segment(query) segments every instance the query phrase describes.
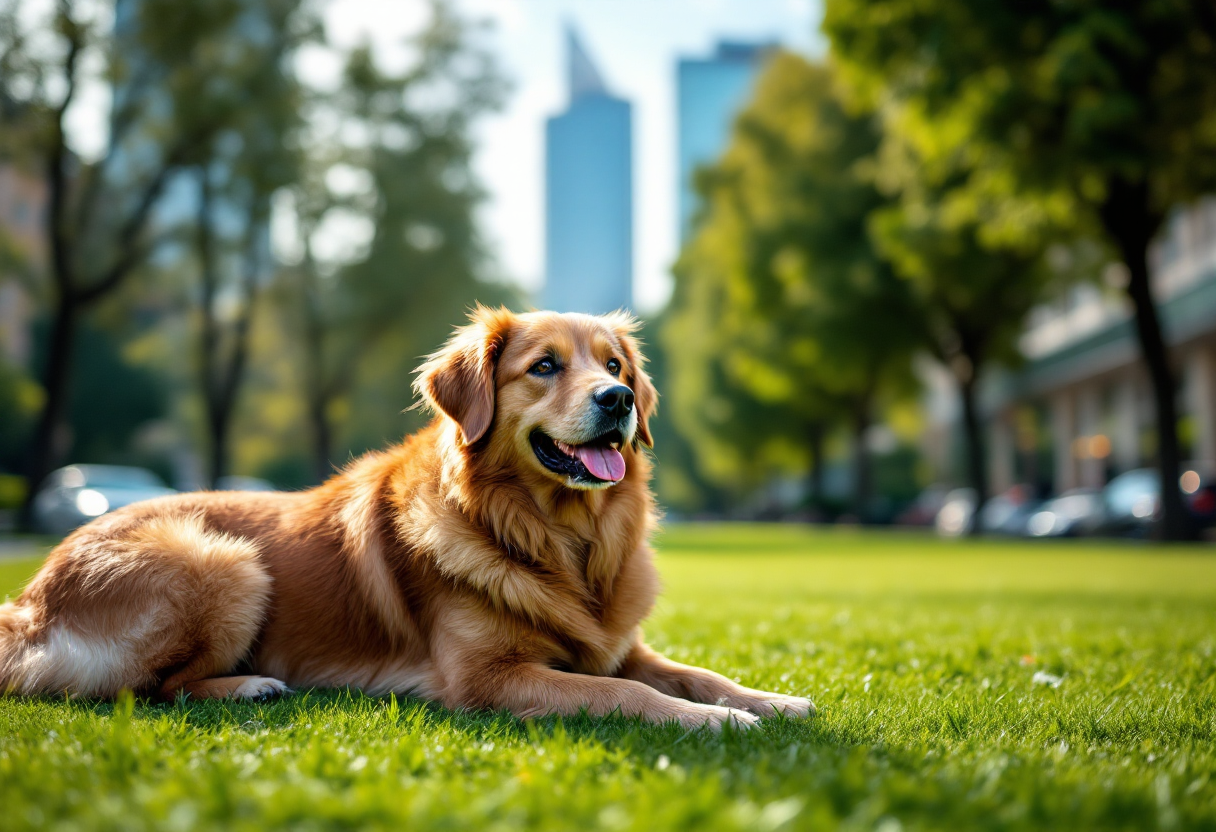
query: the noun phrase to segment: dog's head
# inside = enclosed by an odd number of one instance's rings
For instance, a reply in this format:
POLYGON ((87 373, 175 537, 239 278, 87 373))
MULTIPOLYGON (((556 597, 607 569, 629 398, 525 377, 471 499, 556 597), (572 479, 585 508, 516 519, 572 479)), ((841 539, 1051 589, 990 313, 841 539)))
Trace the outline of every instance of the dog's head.
POLYGON ((429 357, 419 370, 416 389, 433 408, 457 424, 462 447, 514 462, 537 474, 576 489, 602 489, 620 482, 627 475, 627 459, 640 443, 652 446, 648 422, 658 400, 633 336, 637 322, 622 312, 604 316, 542 312, 522 314, 478 308, 440 351, 429 357))

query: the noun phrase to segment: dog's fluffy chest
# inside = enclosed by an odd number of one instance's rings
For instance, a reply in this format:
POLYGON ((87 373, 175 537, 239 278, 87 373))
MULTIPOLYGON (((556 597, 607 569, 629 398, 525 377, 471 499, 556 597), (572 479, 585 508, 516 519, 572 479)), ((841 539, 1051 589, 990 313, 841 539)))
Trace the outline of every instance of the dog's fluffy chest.
MULTIPOLYGON (((577 603, 578 610, 561 603, 556 609, 565 608, 569 613, 551 616, 552 626, 544 628, 557 646, 561 655, 555 658, 577 672, 599 675, 610 675, 617 669, 637 637, 639 623, 650 613, 657 591, 657 580, 650 550, 640 546, 636 551, 620 560, 617 568, 607 581, 590 576, 586 567, 577 573, 566 576, 571 590, 569 598, 577 603)), ((546 575, 536 579, 544 585, 546 575)))

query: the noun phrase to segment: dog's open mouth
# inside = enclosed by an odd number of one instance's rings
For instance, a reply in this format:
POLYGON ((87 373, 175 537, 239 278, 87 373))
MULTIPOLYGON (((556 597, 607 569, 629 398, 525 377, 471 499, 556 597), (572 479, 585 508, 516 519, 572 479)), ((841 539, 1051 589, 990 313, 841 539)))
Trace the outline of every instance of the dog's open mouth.
POLYGON ((589 483, 617 483, 625 476, 626 468, 624 459, 619 449, 623 442, 623 436, 619 430, 612 430, 584 444, 572 445, 555 440, 539 429, 532 432, 530 440, 536 456, 545 467, 557 474, 575 481, 589 483))

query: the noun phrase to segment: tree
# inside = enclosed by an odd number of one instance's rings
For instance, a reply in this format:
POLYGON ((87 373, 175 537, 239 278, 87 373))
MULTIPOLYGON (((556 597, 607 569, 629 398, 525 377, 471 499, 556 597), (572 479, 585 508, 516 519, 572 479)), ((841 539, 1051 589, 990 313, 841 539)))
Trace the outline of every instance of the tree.
POLYGON ((983 243, 980 230, 968 211, 954 211, 949 189, 926 184, 924 168, 913 165, 903 178, 897 201, 875 212, 870 221, 877 244, 912 288, 924 316, 929 351, 949 372, 959 393, 965 438, 967 482, 976 495, 973 534, 982 533, 981 511, 988 497, 985 432, 979 408, 978 391, 985 370, 995 363, 1016 361, 1016 343, 1030 311, 1046 297, 1049 273, 1037 252, 1010 246, 991 247, 983 243))
POLYGON ((665 334, 673 365, 672 408, 686 430, 701 437, 694 444, 709 461, 726 446, 735 450, 719 473, 726 477, 749 461, 771 463, 794 447, 811 457, 812 471, 822 468, 821 442, 825 430, 843 417, 850 423, 854 441, 856 512, 864 518, 869 504, 871 479, 866 440, 880 396, 905 393, 912 387, 910 358, 920 338, 919 319, 906 284, 899 280, 871 242, 866 220, 885 199, 864 173, 880 137, 874 119, 849 115, 835 95, 831 70, 790 54, 777 54, 761 78, 753 101, 738 119, 730 147, 718 163, 701 174, 698 185, 707 206, 676 270, 675 307, 665 334))
MULTIPOLYGON (((312 436, 315 477, 323 480, 334 469, 338 415, 354 397, 387 399, 383 407, 356 408, 361 413, 396 412, 411 396, 408 379, 418 357, 433 349, 474 300, 496 303, 509 300, 509 290, 480 281, 488 260, 476 228, 475 213, 483 194, 471 170, 472 123, 500 102, 504 87, 490 58, 475 45, 467 25, 444 2, 435 2, 429 23, 411 44, 418 56, 407 70, 392 73, 380 67, 368 46, 348 54, 341 88, 331 94, 316 93, 310 104, 310 146, 303 175, 292 190, 300 240, 300 261, 289 270, 287 299, 303 349, 303 376, 312 436), (318 251, 326 228, 336 221, 367 230, 365 243, 344 251, 318 251), (377 383, 359 382, 375 374, 377 383)), ((379 444, 384 423, 378 415, 359 425, 359 417, 346 420, 348 431, 362 435, 361 444, 379 444)))
MULTIPOLYGON (((298 177, 298 155, 294 150, 299 118, 300 97, 296 80, 286 71, 287 63, 308 29, 296 22, 297 0, 257 3, 236 19, 237 30, 227 33, 221 72, 229 82, 222 93, 233 98, 222 105, 232 113, 224 129, 200 147, 193 164, 197 184, 194 244, 198 263, 199 373, 209 444, 207 475, 211 488, 229 472, 234 413, 249 358, 251 332, 260 295, 270 278, 269 228, 271 200, 275 192, 292 184, 298 177), (256 23, 260 32, 248 31, 256 23)), ((194 102, 174 102, 175 109, 187 112, 194 102)))
POLYGON ((47 350, 40 381, 45 394, 25 463, 30 496, 22 512, 26 524, 36 488, 65 451, 58 438, 67 412, 78 331, 84 315, 115 293, 167 238, 168 231, 155 228, 154 213, 172 179, 188 167, 192 156, 232 119, 231 96, 214 94, 223 88, 223 78, 215 71, 224 32, 230 32, 243 8, 236 2, 182 4, 172 0, 146 0, 124 6, 128 17, 115 22, 111 4, 75 0, 58 0, 45 21, 15 3, 0 11, 0 101, 4 101, 5 133, 14 135, 22 153, 44 169, 50 193, 46 227, 52 313, 47 350), (97 159, 86 159, 72 148, 66 120, 82 88, 93 82, 108 83, 114 96, 105 145, 97 159), (189 110, 165 106, 169 101, 192 102, 189 110))
POLYGON ((1099 233, 1128 268, 1126 291, 1132 307, 1141 354, 1152 384, 1156 416, 1164 536, 1178 540, 1191 532, 1178 484, 1180 467, 1174 375, 1149 284, 1148 248, 1171 207, 1216 188, 1216 10, 1208 0, 1090 0, 1074 3, 1004 0, 978 4, 960 0, 828 0, 824 25, 835 54, 861 98, 892 113, 928 164, 948 163, 966 170, 965 187, 994 209, 983 220, 989 234, 1020 234, 1026 211, 1046 210, 1077 234, 1099 233))

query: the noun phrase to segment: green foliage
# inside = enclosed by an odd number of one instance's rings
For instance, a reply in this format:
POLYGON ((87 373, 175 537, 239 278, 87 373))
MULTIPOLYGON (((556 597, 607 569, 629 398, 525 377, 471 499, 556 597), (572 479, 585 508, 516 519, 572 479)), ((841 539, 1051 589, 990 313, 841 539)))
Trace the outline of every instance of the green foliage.
POLYGON ((27 488, 24 478, 13 474, 0 473, 0 510, 13 510, 19 508, 27 495, 27 488))
MULTIPOLYGON (((4 121, 4 150, 46 174, 47 207, 45 217, 46 267, 40 299, 48 301, 51 332, 39 360, 43 404, 26 453, 26 475, 35 484, 64 459, 62 438, 80 394, 72 385, 87 375, 76 360, 85 322, 101 301, 117 297, 129 279, 176 235, 182 206, 165 195, 181 195, 182 174, 190 168, 222 168, 226 196, 245 209, 225 218, 245 229, 257 229, 269 212, 269 191, 285 183, 291 156, 282 152, 284 128, 296 111, 283 42, 295 42, 295 0, 227 0, 186 4, 154 0, 126 3, 65 2, 50 4, 8 2, 0 12, 0 111, 4 121), (80 99, 98 86, 108 86, 111 107, 101 152, 82 154, 66 121, 80 99)), ((110 386, 104 401, 126 404, 118 388, 110 386)), ((98 452, 78 443, 76 458, 98 452)), ((31 520, 27 503, 21 523, 31 520)))
MULTIPOLYGON (((120 4, 112 21, 106 3, 37 4, 23 1, 0 8, 0 151, 45 167, 56 146, 57 105, 70 82, 108 84, 113 92, 110 144, 99 159, 73 160, 61 214, 66 268, 39 276, 46 299, 70 310, 60 328, 74 332, 80 319, 112 333, 125 346, 137 328, 142 358, 125 364, 152 366, 171 383, 174 424, 155 437, 161 446, 218 447, 206 469, 223 469, 230 436, 234 473, 271 473, 285 485, 308 485, 356 452, 397 439, 419 421, 415 414, 400 415, 411 402, 410 373, 422 355, 437 347, 474 301, 510 302, 515 296, 503 286, 480 282, 493 268, 473 220, 483 194, 470 169, 474 121, 499 101, 504 87, 475 30, 443 1, 430 5, 430 23, 385 62, 405 69, 381 70, 369 46, 338 55, 348 66, 338 89, 306 89, 295 75, 294 50, 305 42, 326 50, 313 5, 292 0, 222 0, 200 3, 152 0, 120 4), (267 223, 272 201, 290 190, 304 236, 329 221, 328 239, 355 239, 349 251, 314 258, 270 276, 267 223), (323 465, 314 465, 307 430, 318 400, 332 431, 323 465), (197 200, 204 180, 211 207, 197 200), (365 245, 348 228, 367 229, 365 245)), ((118 367, 69 367, 78 349, 41 364, 61 370, 52 386, 65 393, 52 421, 64 423, 81 395, 67 384, 110 385, 109 402, 140 417, 144 391, 119 394, 134 376, 118 367)))
POLYGON ((0 470, 11 471, 20 470, 25 444, 28 440, 41 399, 41 390, 35 381, 18 368, 0 358, 0 423, 4 426, 0 433, 0 470))
MULTIPOLYGON (((942 542, 925 537, 814 531, 800 526, 674 526, 660 540, 660 563, 668 591, 646 634, 671 657, 716 668, 748 684, 813 696, 821 715, 804 722, 769 721, 751 734, 714 736, 614 718, 519 721, 503 714, 455 713, 406 698, 369 699, 345 692, 313 691, 270 703, 185 702, 165 704, 0 699, 0 793, 6 829, 268 829, 758 829, 1200 830, 1216 828, 1216 687, 1216 563, 1206 550, 1112 545, 942 542), (1062 678, 1059 688, 1033 682, 1039 671, 1062 678)), ((36 563, 0 562, 0 592, 26 577, 36 563)))
MULTIPOLYGON (((974 173, 971 184, 977 193, 1048 197, 1042 214, 1054 224, 1064 222, 1078 205, 1100 209, 1116 182, 1148 182, 1152 214, 1159 221, 1171 207, 1216 188, 1216 12, 1204 2, 1022 2, 1010 0, 977 4, 961 0, 878 0, 831 0, 826 4, 824 28, 849 78, 869 102, 894 109, 929 165, 954 164, 960 156, 974 173)), ((1025 211, 1031 201, 1005 200, 1011 211, 1025 211)), ((1010 215, 986 218, 995 227, 1010 215)))
MULTIPOLYGON (((271 3, 238 4, 229 28, 217 38, 225 46, 203 50, 216 59, 212 74, 226 80, 211 97, 223 100, 224 126, 190 155, 198 188, 193 234, 198 276, 198 385, 206 418, 208 462, 206 484, 211 487, 231 469, 232 422, 247 373, 253 324, 263 319, 254 314, 273 267, 269 230, 272 198, 277 191, 297 181, 299 155, 295 150, 302 123, 300 85, 289 67, 308 28, 294 23, 300 4, 295 0, 281 0, 271 3)), ((172 102, 179 130, 186 131, 199 101, 192 96, 172 102)))
POLYGON ((831 71, 788 53, 772 58, 747 109, 739 116, 730 147, 718 162, 698 175, 705 208, 676 268, 676 289, 663 337, 672 366, 670 398, 677 424, 690 437, 704 471, 719 483, 755 483, 775 471, 806 470, 812 437, 843 416, 868 425, 878 391, 889 398, 908 392, 912 385, 910 357, 920 338, 918 314, 909 291, 876 252, 867 229, 867 216, 886 202, 865 171, 880 139, 873 119, 849 114, 836 96, 831 71))
POLYGON ((678 429, 667 399, 667 392, 671 386, 671 355, 662 346, 662 333, 668 317, 669 308, 654 318, 643 319, 636 336, 647 359, 646 371, 660 394, 659 407, 648 424, 655 444, 651 452, 655 462, 653 487, 660 503, 664 508, 695 515, 699 512, 723 513, 730 508, 730 493, 708 480, 701 472, 696 453, 688 437, 678 429))
MULTIPOLYGON (((127 354, 132 328, 85 324, 78 335, 74 359, 77 376, 73 386, 65 425, 71 462, 149 464, 162 469, 168 460, 144 456, 133 445, 141 429, 168 415, 172 381, 164 367, 150 365, 127 354)), ((19 472, 21 468, 44 392, 32 376, 0 360, 0 471, 19 472)), ((33 325, 34 356, 45 356, 46 321, 41 319, 33 325)), ((6 498, 0 498, 0 504, 7 505, 12 494, 6 490, 6 498)))
POLYGON ((1092 254, 1078 243, 1065 250, 1061 244, 1097 229, 1079 210, 1071 183, 1094 180, 1080 190, 1102 191, 1091 171, 1129 147, 1115 132, 1138 129, 1121 103, 1134 89, 1127 78, 1112 77, 1096 41, 1118 50, 1139 48, 1122 40, 1133 14, 1102 4, 998 3, 986 5, 940 0, 926 4, 892 0, 873 3, 832 0, 826 6, 824 27, 853 98, 880 115, 886 127, 875 180, 897 199, 873 218, 875 237, 902 275, 911 281, 927 310, 938 356, 955 370, 964 359, 963 376, 974 375, 988 359, 1012 360, 1028 312, 1062 279, 1084 278, 1093 273, 1092 254), (1067 274, 1047 268, 1042 254, 1052 245, 1067 274), (1107 108, 1121 127, 1096 115, 1107 108))
POLYGON ((931 185, 927 200, 942 221, 911 217, 914 230, 955 225, 967 228, 982 248, 1035 253, 1062 236, 1096 237, 1127 266, 1127 294, 1135 310, 1136 335, 1153 390, 1162 496, 1162 534, 1177 540, 1194 535, 1176 484, 1180 468, 1175 381, 1150 284, 1148 249, 1169 210, 1216 188, 1216 10, 1208 0, 1083 0, 1079 2, 931 0, 828 0, 823 27, 844 74, 865 105, 881 110, 896 142, 910 148, 917 177, 931 185))
POLYGON ((870 219, 874 240, 918 298, 930 337, 928 345, 932 353, 957 375, 960 382, 972 382, 992 360, 1011 362, 1018 360, 1017 343, 1032 309, 1047 298, 1051 275, 1037 251, 985 247, 978 224, 951 211, 950 194, 914 178, 901 184, 894 203, 875 212, 870 219))
POLYGON ((80 331, 76 366, 79 376, 72 390, 69 421, 73 434, 73 462, 128 462, 134 436, 143 425, 166 415, 168 405, 165 381, 155 372, 124 359, 118 338, 102 330, 86 326, 80 331), (122 396, 113 395, 116 390, 122 390, 122 396))
MULTIPOLYGON (((70 461, 84 463, 129 463, 139 461, 133 458, 133 439, 143 426, 168 414, 169 384, 162 372, 131 360, 124 353, 124 343, 130 332, 86 324, 79 331, 73 360, 76 374, 69 404, 67 425, 70 439, 70 461)), ((45 356, 46 321, 39 321, 34 330, 36 356, 45 356)))
POLYGON ((444 2, 433 2, 429 24, 406 45, 413 57, 407 69, 391 71, 381 67, 369 45, 346 54, 342 85, 334 93, 315 93, 309 100, 310 130, 303 177, 292 189, 301 232, 302 261, 285 275, 281 305, 301 346, 304 384, 314 435, 326 435, 320 469, 368 447, 378 447, 418 425, 418 416, 400 412, 412 402, 411 375, 421 357, 437 348, 477 300, 492 305, 516 299, 507 287, 486 281, 491 264, 474 217, 484 195, 471 169, 474 122, 500 104, 505 88, 491 57, 480 48, 473 27, 444 2), (335 219, 369 229, 367 242, 339 253, 318 251, 313 244, 317 230, 335 219))

